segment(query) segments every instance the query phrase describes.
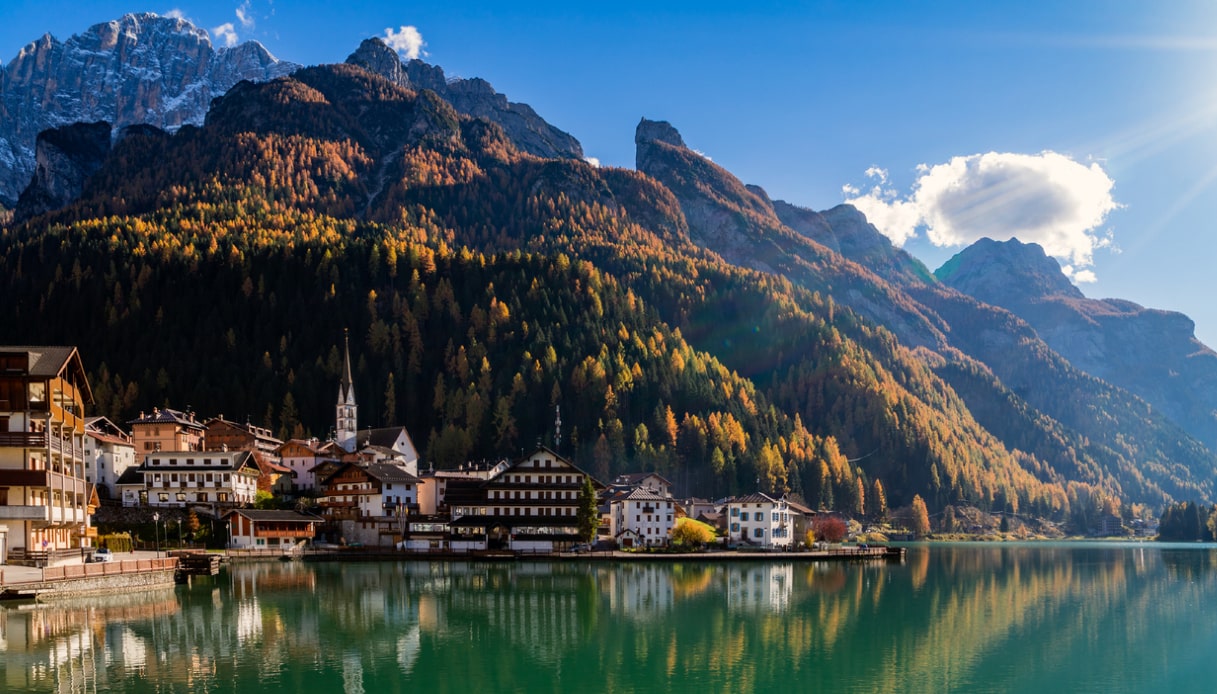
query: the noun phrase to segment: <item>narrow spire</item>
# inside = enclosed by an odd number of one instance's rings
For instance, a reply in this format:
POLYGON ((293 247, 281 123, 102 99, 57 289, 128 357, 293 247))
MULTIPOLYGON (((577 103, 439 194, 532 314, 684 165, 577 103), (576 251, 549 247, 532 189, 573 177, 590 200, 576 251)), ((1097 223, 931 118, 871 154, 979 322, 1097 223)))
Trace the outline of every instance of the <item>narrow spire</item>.
POLYGON ((354 404, 354 396, 349 344, 349 329, 344 328, 344 373, 340 385, 342 398, 349 404, 354 404))

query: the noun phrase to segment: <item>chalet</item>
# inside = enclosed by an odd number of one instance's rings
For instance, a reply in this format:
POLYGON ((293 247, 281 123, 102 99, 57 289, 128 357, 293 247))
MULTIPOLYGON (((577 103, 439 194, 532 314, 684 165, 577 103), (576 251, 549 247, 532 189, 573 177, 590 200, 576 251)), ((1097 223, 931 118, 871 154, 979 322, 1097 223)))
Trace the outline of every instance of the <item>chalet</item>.
POLYGON ((141 412, 138 418, 128 421, 137 455, 144 455, 162 451, 205 451, 206 426, 197 421, 195 413, 175 410, 154 408, 151 413, 141 412))
POLYGON ((794 509, 787 499, 775 499, 763 493, 757 492, 731 501, 727 504, 728 532, 728 542, 733 543, 753 545, 768 548, 788 548, 797 543, 795 524, 797 516, 804 515, 799 511, 794 509))
POLYGON ((277 457, 279 447, 284 443, 273 436, 269 429, 256 426, 247 421, 243 424, 224 419, 223 414, 207 421, 205 425, 205 433, 206 451, 226 451, 246 450, 257 451, 272 457, 277 457))
POLYGON ((322 461, 334 459, 321 451, 321 446, 316 438, 294 438, 283 443, 275 451, 281 465, 291 473, 288 477, 290 488, 285 489, 286 494, 307 494, 316 492, 316 479, 313 475, 313 471, 322 461))
POLYGON ((92 401, 92 395, 79 354, 75 347, 0 346, 0 563, 29 561, 31 557, 53 559, 56 554, 78 552, 96 533, 90 526, 89 507, 91 491, 85 470, 85 429, 84 406, 92 401))
MULTIPOLYGON (((251 451, 228 451, 214 452, 192 451, 162 451, 148 455, 139 469, 144 481, 144 490, 137 505, 184 507, 190 505, 245 505, 254 503, 261 471, 251 451)), ((128 505, 128 497, 124 491, 124 505, 128 505)))
MULTIPOLYGON (((508 549, 520 551, 550 552, 568 547, 579 540, 577 518, 580 491, 586 480, 591 479, 594 487, 604 487, 568 460, 546 447, 541 447, 530 455, 516 461, 482 484, 476 498, 464 499, 464 506, 451 502, 454 547, 469 548, 508 549)), ((449 483, 449 499, 454 490, 449 483)))
POLYGON ((326 519, 336 526, 340 537, 348 542, 359 542, 366 545, 389 546, 396 544, 404 533, 406 520, 410 514, 418 512, 417 493, 419 479, 401 466, 385 463, 374 463, 363 465, 348 462, 343 464, 334 472, 323 480, 323 495, 319 497, 318 502, 326 519))
POLYGON ((118 480, 125 471, 136 466, 136 454, 132 436, 105 417, 93 417, 86 420, 85 433, 85 472, 87 480, 98 489, 100 494, 106 498, 119 498, 119 491, 116 485, 118 480))
POLYGON ((294 511, 280 510, 234 509, 225 514, 222 519, 227 521, 229 530, 229 547, 235 549, 259 549, 284 550, 305 542, 310 542, 314 538, 316 526, 324 521, 319 517, 294 511))

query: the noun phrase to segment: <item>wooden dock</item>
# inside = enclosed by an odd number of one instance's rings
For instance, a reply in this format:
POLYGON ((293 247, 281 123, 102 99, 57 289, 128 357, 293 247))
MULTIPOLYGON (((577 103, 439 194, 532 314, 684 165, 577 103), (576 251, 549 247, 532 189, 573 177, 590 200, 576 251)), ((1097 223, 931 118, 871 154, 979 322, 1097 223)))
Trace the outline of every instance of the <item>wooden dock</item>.
POLYGON ((168 553, 178 560, 177 578, 180 583, 188 576, 199 575, 207 575, 214 576, 219 574, 222 559, 222 555, 196 550, 181 550, 168 553))

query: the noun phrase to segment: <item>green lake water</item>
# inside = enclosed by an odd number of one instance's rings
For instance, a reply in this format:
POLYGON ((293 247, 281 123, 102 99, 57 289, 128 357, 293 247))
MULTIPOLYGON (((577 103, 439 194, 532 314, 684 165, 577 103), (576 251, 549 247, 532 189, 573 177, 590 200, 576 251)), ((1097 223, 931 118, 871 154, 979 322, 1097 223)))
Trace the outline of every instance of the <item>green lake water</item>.
POLYGON ((1217 692, 1217 546, 1095 543, 998 545, 964 544, 910 546, 905 563, 713 562, 427 562, 322 564, 269 562, 231 565, 218 576, 162 591, 41 604, 0 605, 0 692, 718 692, 1217 692))

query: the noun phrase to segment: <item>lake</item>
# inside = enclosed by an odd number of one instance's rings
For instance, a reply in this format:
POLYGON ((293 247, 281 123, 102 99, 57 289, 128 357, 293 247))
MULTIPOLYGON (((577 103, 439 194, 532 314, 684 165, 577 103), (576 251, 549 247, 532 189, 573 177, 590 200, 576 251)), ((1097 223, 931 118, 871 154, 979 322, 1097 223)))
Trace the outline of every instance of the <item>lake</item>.
POLYGON ((1206 545, 1039 543, 911 545, 905 563, 707 562, 554 562, 248 563, 227 566, 218 577, 193 578, 191 585, 149 593, 0 607, 0 692, 21 692, 616 692, 1208 692, 1217 687, 1217 547, 1206 545))

